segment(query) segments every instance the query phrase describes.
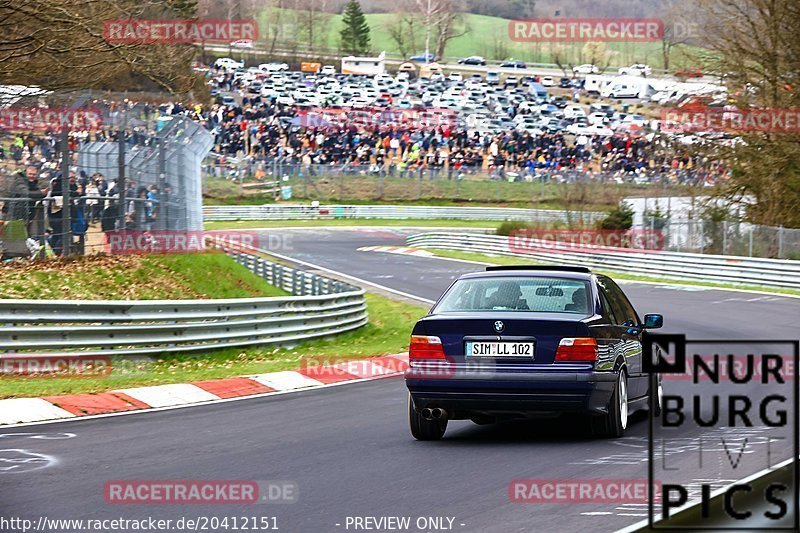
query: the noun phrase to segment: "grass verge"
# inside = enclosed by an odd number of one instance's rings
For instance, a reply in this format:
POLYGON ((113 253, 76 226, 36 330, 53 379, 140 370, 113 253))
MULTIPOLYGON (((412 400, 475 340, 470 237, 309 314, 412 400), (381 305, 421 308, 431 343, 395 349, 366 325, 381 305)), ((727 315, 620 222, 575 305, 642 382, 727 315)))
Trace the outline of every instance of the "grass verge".
POLYGON ((216 298, 239 298, 273 296, 286 296, 288 293, 269 284, 223 253, 190 254, 107 256, 98 255, 34 262, 11 262, 0 265, 0 298, 90 300, 106 300, 133 299, 140 300, 169 299, 174 300, 216 298))
POLYGON ((112 372, 103 378, 32 377, 0 380, 0 398, 86 393, 94 393, 123 388, 214 379, 301 368, 303 358, 311 357, 328 361, 355 359, 404 352, 408 347, 408 339, 413 323, 427 312, 426 308, 395 301, 372 294, 366 294, 369 317, 369 323, 355 331, 329 338, 305 342, 294 347, 259 347, 216 350, 192 355, 177 355, 165 354, 161 357, 140 361, 127 361, 122 357, 112 359, 112 372))
MULTIPOLYGON (((787 295, 800 296, 800 291, 796 290, 759 286, 718 283, 689 280, 677 280, 648 276, 641 276, 614 271, 593 268, 595 272, 606 274, 617 280, 622 280, 646 282, 669 283, 711 288, 744 290, 787 295)), ((434 248, 425 248, 429 251, 440 257, 488 263, 502 265, 542 264, 546 263, 515 257, 491 255, 474 252, 467 252, 434 248)))

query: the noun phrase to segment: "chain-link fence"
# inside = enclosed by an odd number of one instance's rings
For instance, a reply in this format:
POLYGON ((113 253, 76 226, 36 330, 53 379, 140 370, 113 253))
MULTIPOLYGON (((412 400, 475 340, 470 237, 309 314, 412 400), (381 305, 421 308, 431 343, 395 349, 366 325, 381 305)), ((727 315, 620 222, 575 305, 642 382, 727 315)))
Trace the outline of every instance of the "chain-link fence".
POLYGON ((78 153, 78 167, 88 175, 103 175, 105 180, 124 185, 125 190, 133 192, 138 197, 152 190, 157 190, 162 207, 160 217, 153 222, 159 230, 202 230, 202 206, 201 163, 214 142, 209 133, 193 121, 185 117, 175 117, 154 134, 133 136, 123 141, 111 142, 91 142, 84 145, 78 153))
POLYGON ((707 220, 688 220, 673 222, 659 222, 646 217, 644 228, 663 232, 664 249, 671 251, 755 257, 789 259, 800 259, 800 229, 794 229, 751 224, 743 222, 711 222, 707 220))
POLYGON ((277 158, 266 160, 247 157, 212 154, 203 162, 204 192, 210 197, 243 196, 257 194, 270 195, 278 199, 303 199, 324 201, 405 200, 445 199, 496 202, 541 201, 552 196, 551 184, 595 183, 612 185, 628 183, 666 185, 666 179, 659 175, 594 172, 581 169, 484 167, 480 166, 412 165, 394 163, 362 165, 358 164, 312 164, 292 161, 287 158, 277 158))
POLYGON ((76 131, 40 130, 2 131, 0 136, 0 201, 2 212, 0 235, 3 257, 23 257, 108 251, 108 233, 124 231, 148 232, 154 230, 199 231, 203 228, 201 164, 214 142, 212 134, 186 116, 156 116, 151 109, 119 105, 95 104, 93 108, 101 118, 96 129, 76 131))

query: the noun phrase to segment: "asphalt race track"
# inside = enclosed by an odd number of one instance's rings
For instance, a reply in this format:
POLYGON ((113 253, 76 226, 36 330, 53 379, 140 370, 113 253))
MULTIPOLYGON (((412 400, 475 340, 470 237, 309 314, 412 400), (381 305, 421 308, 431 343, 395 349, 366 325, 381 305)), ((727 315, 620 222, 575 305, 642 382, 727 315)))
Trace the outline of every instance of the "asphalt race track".
MULTIPOLYGON (((639 416, 620 440, 590 440, 574 420, 519 422, 483 427, 465 421, 451 423, 444 441, 434 443, 415 442, 409 434, 406 417, 406 395, 402 379, 391 378, 312 391, 175 410, 0 430, 0 515, 33 518, 171 518, 276 516, 280 532, 346 532, 347 516, 404 516, 453 518, 451 531, 478 532, 566 531, 610 531, 645 519, 645 505, 612 503, 542 504, 511 502, 508 493, 511 480, 647 479, 647 424, 639 416), (207 479, 290 480, 299 486, 299 503, 243 506, 109 505, 103 495, 105 482, 122 479, 155 480, 207 479)), ((665 332, 684 332, 690 339, 797 338, 796 320, 800 315, 800 299, 720 290, 691 289, 630 283, 623 286, 639 312, 659 312, 665 315, 665 332)), ((270 230, 287 236, 282 254, 426 299, 435 299, 456 275, 481 268, 476 265, 425 257, 356 251, 361 246, 403 244, 407 230, 385 228, 369 230, 270 230)), ((688 429, 677 435, 685 443, 669 457, 686 481, 699 480, 727 481, 724 465, 711 463, 696 469, 695 445, 701 436, 709 443, 723 435, 742 443, 742 432, 714 429, 705 433, 688 429)), ((763 449, 743 456, 737 479, 766 467, 763 449)), ((768 434, 766 427, 745 431, 751 444, 768 434)))

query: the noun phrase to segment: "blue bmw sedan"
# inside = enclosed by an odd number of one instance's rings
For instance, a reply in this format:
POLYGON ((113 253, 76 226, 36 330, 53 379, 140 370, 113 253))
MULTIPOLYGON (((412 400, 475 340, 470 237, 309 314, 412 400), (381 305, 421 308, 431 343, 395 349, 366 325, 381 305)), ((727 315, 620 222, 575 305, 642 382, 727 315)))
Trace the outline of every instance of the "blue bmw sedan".
MULTIPOLYGON (((625 294, 612 279, 580 267, 500 266, 459 277, 443 294, 428 314, 417 322, 410 337, 409 368, 404 376, 409 391, 408 412, 412 436, 420 440, 437 440, 443 437, 449 420, 469 419, 481 424, 509 419, 575 413, 587 414, 588 429, 597 437, 620 437, 626 431, 629 413, 646 407, 651 379, 643 370, 641 338, 644 330, 662 327, 663 316, 649 313, 641 320, 625 294)), ((658 388, 656 398, 662 397, 660 379, 656 379, 653 386, 658 388)))

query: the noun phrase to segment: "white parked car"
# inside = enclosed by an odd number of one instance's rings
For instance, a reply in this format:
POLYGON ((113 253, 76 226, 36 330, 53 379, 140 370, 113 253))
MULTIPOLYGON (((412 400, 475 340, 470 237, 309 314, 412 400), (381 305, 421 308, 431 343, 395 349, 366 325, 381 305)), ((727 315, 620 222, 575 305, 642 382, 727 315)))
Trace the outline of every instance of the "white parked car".
POLYGON ((595 74, 599 73, 599 69, 597 66, 590 64, 584 64, 573 67, 573 74, 579 74, 584 75, 595 74))
POLYGON ((642 90, 639 84, 620 82, 615 83, 610 83, 600 91, 601 96, 607 98, 637 98, 642 90))
POLYGON ((591 136, 593 135, 606 137, 614 135, 614 131, 607 127, 596 125, 588 125, 590 126, 575 124, 573 124, 566 127, 566 130, 571 133, 577 135, 587 135, 591 136))
POLYGON ((622 120, 621 125, 633 125, 644 128, 648 124, 648 119, 641 115, 633 114, 629 114, 622 120))
POLYGON ((289 71, 289 66, 285 63, 266 63, 259 65, 259 69, 263 72, 274 72, 289 71))
POLYGON ((456 82, 463 81, 463 77, 461 73, 459 72, 451 72, 448 77, 448 80, 456 82))
POLYGON ((566 118, 570 118, 585 117, 586 115, 584 110, 581 106, 577 105, 568 105, 563 109, 564 117, 566 118))
POLYGON ((235 70, 240 68, 244 68, 244 62, 238 61, 231 58, 218 58, 213 65, 217 68, 223 68, 227 70, 235 70))
POLYGON ((618 70, 619 75, 625 75, 642 76, 646 77, 651 75, 652 71, 651 66, 644 64, 635 64, 628 67, 623 67, 618 70))
POLYGON ((610 120, 607 114, 603 112, 592 112, 587 118, 591 125, 606 125, 610 123, 610 120))
POLYGON ((551 87, 555 86, 555 82, 554 78, 549 76, 546 76, 541 78, 541 85, 545 87, 551 87))
POLYGON ((326 65, 322 67, 320 71, 320 75, 326 76, 330 76, 334 75, 338 72, 337 71, 335 67, 330 65, 326 65))

